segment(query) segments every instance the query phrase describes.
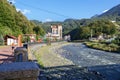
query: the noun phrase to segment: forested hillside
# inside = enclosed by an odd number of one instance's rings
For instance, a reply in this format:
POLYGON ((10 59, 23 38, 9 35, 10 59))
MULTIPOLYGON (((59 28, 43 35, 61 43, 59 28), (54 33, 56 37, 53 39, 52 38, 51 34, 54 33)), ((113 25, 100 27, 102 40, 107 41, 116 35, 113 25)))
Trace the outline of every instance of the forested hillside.
POLYGON ((93 17, 95 18, 102 18, 116 21, 120 21, 120 4, 118 4, 118 5, 110 9, 106 12, 96 16, 93 17))
POLYGON ((88 39, 91 35, 91 29, 92 31, 92 35, 95 37, 97 37, 102 34, 107 35, 111 35, 111 36, 113 35, 120 34, 119 29, 120 31, 120 26, 119 28, 120 22, 120 5, 117 5, 106 12, 100 15, 96 15, 94 16, 90 19, 67 19, 62 22, 49 22, 43 23, 36 20, 33 21, 35 24, 40 25, 43 27, 46 32, 51 32, 50 26, 56 24, 61 24, 63 27, 63 35, 70 34, 73 40, 76 39, 88 39), (110 21, 114 21, 113 20, 117 22, 113 23, 110 21), (117 27, 115 26, 118 25, 117 27))
POLYGON ((71 35, 72 40, 89 39, 91 36, 92 33, 92 37, 96 37, 96 38, 101 35, 105 35, 103 36, 107 35, 111 36, 116 34, 118 32, 117 28, 113 23, 108 20, 107 20, 99 19, 101 20, 97 20, 93 21, 87 25, 82 27, 79 27, 75 29, 68 33, 71 35))
POLYGON ((84 26, 88 24, 93 20, 89 19, 80 19, 82 20, 76 19, 66 19, 65 21, 61 22, 47 22, 43 23, 37 20, 30 20, 37 25, 42 26, 43 29, 47 32, 51 32, 51 30, 50 26, 53 25, 58 25, 59 24, 63 26, 63 35, 64 35, 75 29, 80 26, 84 26))
POLYGON ((41 27, 37 26, 32 22, 27 19, 20 11, 17 12, 15 7, 12 3, 11 5, 7 0, 0 0, 0 34, 4 35, 3 36, 7 34, 17 36, 20 34, 33 33, 39 33, 37 32, 36 31, 36 27, 39 27, 43 32, 44 33, 43 29, 41 27))

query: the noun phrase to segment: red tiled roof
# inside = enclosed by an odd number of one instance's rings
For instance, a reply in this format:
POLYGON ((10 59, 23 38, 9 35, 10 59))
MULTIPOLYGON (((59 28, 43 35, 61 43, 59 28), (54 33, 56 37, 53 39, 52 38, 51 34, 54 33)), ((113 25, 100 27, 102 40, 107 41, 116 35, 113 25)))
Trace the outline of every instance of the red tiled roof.
POLYGON ((7 35, 4 37, 6 37, 14 39, 18 39, 14 36, 7 35))

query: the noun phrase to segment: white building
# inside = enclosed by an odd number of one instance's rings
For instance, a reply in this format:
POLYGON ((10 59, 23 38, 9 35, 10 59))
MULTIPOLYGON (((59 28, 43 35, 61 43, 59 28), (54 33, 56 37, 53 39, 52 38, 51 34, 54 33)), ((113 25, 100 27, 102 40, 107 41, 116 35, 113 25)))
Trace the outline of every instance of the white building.
POLYGON ((36 40, 36 34, 24 34, 24 37, 27 37, 25 38, 29 37, 30 38, 30 42, 35 42, 36 40))
POLYGON ((47 37, 51 39, 52 40, 62 40, 62 26, 60 25, 52 25, 51 27, 52 31, 51 29, 52 32, 47 34, 47 37))
POLYGON ((14 43, 16 46, 18 41, 16 37, 8 35, 6 35, 4 41, 5 39, 5 44, 8 45, 12 45, 14 43))

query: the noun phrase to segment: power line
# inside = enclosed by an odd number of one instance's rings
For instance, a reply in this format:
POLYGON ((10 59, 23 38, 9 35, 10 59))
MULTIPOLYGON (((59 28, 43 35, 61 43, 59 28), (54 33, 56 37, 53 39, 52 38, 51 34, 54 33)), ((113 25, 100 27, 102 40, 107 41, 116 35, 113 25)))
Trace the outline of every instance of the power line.
POLYGON ((32 6, 32 5, 25 4, 20 2, 17 2, 25 6, 28 6, 32 8, 37 9, 43 12, 50 13, 48 14, 52 14, 66 18, 71 18, 68 16, 64 15, 60 13, 55 12, 44 9, 32 6))

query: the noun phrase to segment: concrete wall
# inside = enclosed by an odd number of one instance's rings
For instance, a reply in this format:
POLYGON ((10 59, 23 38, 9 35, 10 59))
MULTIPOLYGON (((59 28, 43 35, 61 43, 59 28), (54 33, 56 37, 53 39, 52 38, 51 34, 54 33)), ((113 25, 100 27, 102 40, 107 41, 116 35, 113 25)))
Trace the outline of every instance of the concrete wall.
POLYGON ((15 61, 18 62, 27 62, 28 60, 28 53, 27 49, 22 47, 19 47, 14 50, 15 61))
POLYGON ((0 80, 37 80, 37 79, 39 75, 39 69, 37 65, 33 62, 15 62, 17 63, 5 64, 1 64, 0 67, 0 80))

